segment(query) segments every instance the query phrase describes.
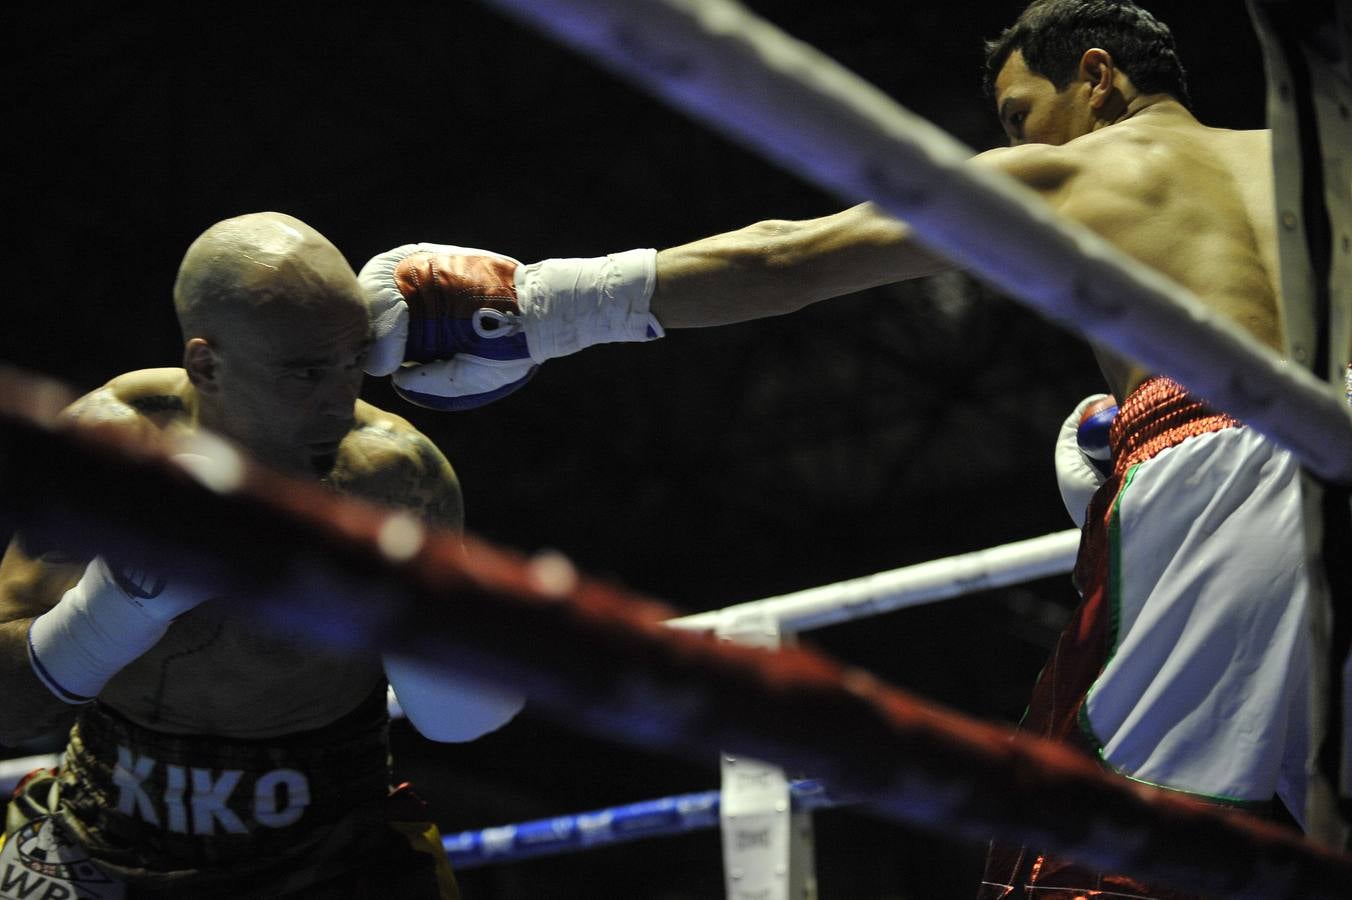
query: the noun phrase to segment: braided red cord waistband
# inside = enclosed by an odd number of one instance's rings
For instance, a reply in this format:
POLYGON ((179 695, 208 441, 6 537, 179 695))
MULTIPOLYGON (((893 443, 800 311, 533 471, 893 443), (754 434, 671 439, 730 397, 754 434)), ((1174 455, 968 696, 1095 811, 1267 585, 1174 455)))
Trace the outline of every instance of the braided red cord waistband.
POLYGON ((1186 438, 1242 425, 1240 421, 1229 415, 1212 409, 1176 382, 1164 376, 1155 376, 1144 382, 1122 402, 1109 434, 1114 460, 1114 474, 1119 477, 1130 467, 1153 457, 1162 450, 1176 445, 1186 438))

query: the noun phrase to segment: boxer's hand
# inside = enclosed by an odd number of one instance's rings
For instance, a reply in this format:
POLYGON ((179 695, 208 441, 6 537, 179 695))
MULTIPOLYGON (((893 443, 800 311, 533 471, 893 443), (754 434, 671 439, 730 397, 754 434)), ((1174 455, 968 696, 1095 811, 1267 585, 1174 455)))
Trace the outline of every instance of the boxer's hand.
POLYGON ((34 673, 55 696, 68 703, 81 703, 93 700, 112 676, 154 646, 165 633, 171 620, 209 598, 210 592, 194 585, 172 583, 158 575, 111 564, 97 556, 88 566, 79 582, 51 609, 34 619, 28 632, 28 651, 34 673))
POLYGON ((1065 420, 1060 430, 1055 451, 1055 465, 1059 489, 1067 511, 1077 526, 1082 526, 1089 500, 1112 472, 1112 461, 1108 433, 1117 412, 1115 400, 1109 395, 1097 394, 1084 399, 1065 420))
POLYGON ((649 340, 663 336, 663 329, 647 308, 655 285, 655 250, 638 250, 592 259, 550 259, 529 265, 493 252, 436 244, 408 244, 376 256, 363 267, 358 277, 371 310, 374 342, 365 371, 374 375, 393 374, 395 390, 411 402, 437 409, 470 409, 519 389, 545 360, 572 353, 596 343, 649 340))

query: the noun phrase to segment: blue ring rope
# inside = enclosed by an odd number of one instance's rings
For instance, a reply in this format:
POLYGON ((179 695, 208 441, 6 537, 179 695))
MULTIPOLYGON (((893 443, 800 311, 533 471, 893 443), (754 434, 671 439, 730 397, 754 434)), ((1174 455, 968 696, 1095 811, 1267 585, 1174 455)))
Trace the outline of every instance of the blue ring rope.
MULTIPOLYGON (((720 791, 711 790, 485 829, 467 831, 444 837, 443 844, 453 869, 461 870, 571 852, 641 839, 661 837, 717 827, 720 813, 720 791)), ((800 812, 841 805, 819 781, 806 779, 789 783, 793 811, 800 812)))

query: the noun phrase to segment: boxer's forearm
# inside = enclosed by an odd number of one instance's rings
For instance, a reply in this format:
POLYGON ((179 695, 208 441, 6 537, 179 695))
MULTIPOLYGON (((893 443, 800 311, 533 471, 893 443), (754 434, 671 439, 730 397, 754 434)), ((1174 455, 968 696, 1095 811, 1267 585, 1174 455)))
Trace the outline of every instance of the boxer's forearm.
POLYGON ((815 302, 885 284, 935 274, 952 268, 951 264, 920 246, 907 226, 864 204, 831 216, 804 221, 768 221, 659 252, 657 260, 657 286, 649 308, 665 328, 701 327, 734 323, 793 312, 815 302))
POLYGON ((52 694, 35 674, 28 652, 28 634, 34 618, 52 607, 75 582, 88 560, 66 555, 52 548, 27 548, 16 536, 0 560, 0 744, 13 745, 19 742, 51 733, 69 724, 77 708, 63 702, 52 694))
POLYGON ((153 571, 123 564, 111 565, 100 556, 88 561, 54 550, 34 556, 15 539, 0 564, 0 742, 8 743, 46 733, 69 718, 70 711, 98 696, 107 680, 158 642, 174 617, 209 598, 209 588, 167 580, 153 571))
POLYGON ((78 708, 59 701, 38 679, 34 673, 28 657, 26 642, 31 618, 0 623, 0 744, 15 746, 20 742, 56 732, 69 726, 78 708))

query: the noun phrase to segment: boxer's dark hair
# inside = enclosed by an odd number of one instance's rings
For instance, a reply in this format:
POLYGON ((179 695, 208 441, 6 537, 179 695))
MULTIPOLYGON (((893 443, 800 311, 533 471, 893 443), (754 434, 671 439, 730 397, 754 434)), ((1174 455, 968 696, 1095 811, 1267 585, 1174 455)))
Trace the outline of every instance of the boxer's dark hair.
POLYGON ((1168 27, 1130 0, 1033 0, 1013 25, 986 44, 985 87, 987 94, 994 97, 996 77, 1014 50, 1020 50, 1030 71, 1048 79, 1060 91, 1074 79, 1083 52, 1096 47, 1108 51, 1116 65, 1129 76, 1135 87, 1145 94, 1166 93, 1190 108, 1186 74, 1176 52, 1174 38, 1168 27))

